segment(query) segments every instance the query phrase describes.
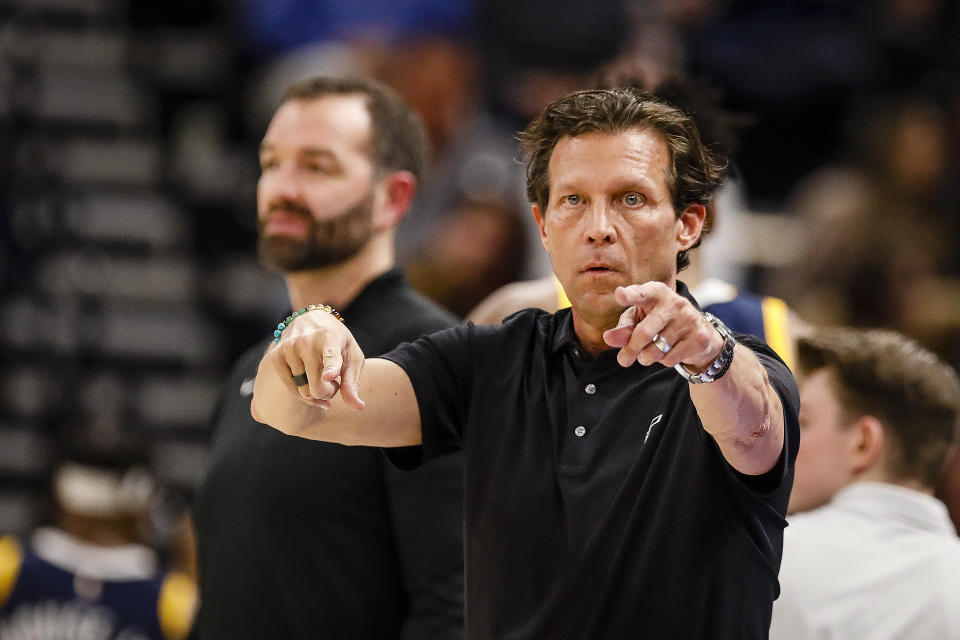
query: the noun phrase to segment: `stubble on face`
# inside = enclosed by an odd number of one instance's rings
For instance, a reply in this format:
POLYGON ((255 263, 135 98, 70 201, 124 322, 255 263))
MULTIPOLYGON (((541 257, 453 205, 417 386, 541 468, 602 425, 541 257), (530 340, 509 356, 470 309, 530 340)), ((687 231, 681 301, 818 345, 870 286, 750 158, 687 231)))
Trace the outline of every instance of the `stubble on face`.
POLYGON ((258 219, 258 256, 262 265, 285 273, 322 268, 341 263, 355 256, 369 240, 372 234, 374 192, 371 188, 362 200, 330 219, 319 221, 306 205, 286 199, 279 199, 270 203, 265 214, 258 219), (307 228, 306 234, 300 236, 281 234, 266 234, 265 228, 270 217, 275 211, 282 211, 286 214, 301 217, 307 228))

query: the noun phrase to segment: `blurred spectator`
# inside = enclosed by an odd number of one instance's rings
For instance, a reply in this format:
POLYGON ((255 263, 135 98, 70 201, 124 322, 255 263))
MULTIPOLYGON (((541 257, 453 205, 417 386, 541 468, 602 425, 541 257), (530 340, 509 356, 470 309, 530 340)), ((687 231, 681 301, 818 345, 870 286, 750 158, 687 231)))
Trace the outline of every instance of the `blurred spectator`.
POLYGON ((414 33, 462 29, 469 19, 472 7, 471 0, 406 0, 401 3, 391 0, 355 0, 351 2, 332 0, 245 0, 242 18, 242 27, 247 46, 252 52, 262 56, 273 55, 320 42, 372 39, 386 40, 414 33))
POLYGON ((724 1, 684 2, 698 10, 679 12, 666 10, 682 44, 688 72, 711 78, 727 90, 727 106, 756 115, 755 125, 744 131, 742 161, 753 209, 779 210, 797 180, 814 167, 832 161, 842 132, 842 115, 852 98, 872 91, 910 91, 941 74, 955 75, 957 56, 957 4, 940 0, 884 0, 880 2, 803 0, 793 2, 732 0, 724 1))
POLYGON ((954 255, 949 189, 953 176, 950 143, 952 132, 941 102, 923 95, 891 96, 878 103, 868 101, 868 107, 853 118, 854 136, 849 163, 823 168, 810 175, 797 189, 790 206, 805 233, 798 237, 781 238, 784 243, 801 244, 800 261, 770 275, 770 286, 795 303, 802 316, 821 324, 843 324, 886 327, 903 331, 945 355, 960 333, 960 283, 950 279, 954 255))
POLYGON ((623 0, 597 0, 590 2, 575 0, 477 0, 477 24, 479 47, 484 56, 488 109, 497 116, 509 119, 515 127, 522 127, 552 100, 589 84, 589 80, 599 67, 617 57, 627 45, 633 24, 629 10, 630 3, 623 0))
POLYGON ((829 160, 839 128, 836 118, 848 96, 869 86, 878 69, 856 19, 855 1, 827 3, 813 0, 786 3, 769 0, 754 2, 736 0, 724 4, 723 11, 682 16, 687 20, 677 24, 692 73, 707 76, 727 90, 728 106, 756 115, 754 125, 743 132, 742 163, 753 209, 777 209, 797 178, 811 167, 829 160), (818 135, 808 134, 816 128, 818 135))
POLYGON ((147 545, 150 510, 156 498, 153 481, 136 451, 123 447, 94 451, 74 440, 65 449, 69 454, 56 468, 51 482, 56 515, 54 525, 38 528, 26 542, 10 536, 0 538, 0 636, 5 640, 82 637, 92 640, 185 639, 190 627, 196 604, 196 587, 189 575, 164 568, 156 552, 147 545))
POLYGON ((479 324, 498 324, 506 317, 518 311, 528 308, 539 308, 551 313, 570 306, 570 301, 556 277, 552 275, 541 278, 514 282, 506 284, 492 292, 467 313, 466 320, 479 324))
POLYGON ((960 531, 960 447, 952 452, 946 464, 944 474, 935 491, 936 497, 945 503, 955 527, 960 531))
POLYGON ((526 244, 526 230, 521 218, 514 209, 495 201, 478 201, 464 200, 451 211, 434 222, 433 228, 426 230, 419 247, 418 257, 409 264, 407 269, 412 285, 425 295, 462 317, 484 298, 496 289, 519 278, 523 272, 526 244))
MULTIPOLYGON (((317 638, 439 640, 463 637, 462 457, 458 454, 443 456, 416 472, 404 473, 392 467, 380 450, 290 438, 252 419, 251 403, 258 362, 274 335, 248 348, 224 383, 220 405, 213 419, 214 434, 210 464, 195 506, 202 601, 196 632, 203 639, 317 638)), ((456 319, 414 292, 394 264, 394 227, 407 212, 428 158, 426 136, 418 117, 392 92, 369 80, 316 77, 292 85, 282 99, 260 145, 261 175, 257 191, 258 249, 262 264, 283 274, 291 307, 309 315, 328 313, 322 310, 305 311, 307 305, 333 304, 349 320, 364 351, 372 356, 456 323, 456 319)), ((288 317, 275 333, 288 330, 285 324, 310 321, 288 317)))
POLYGON ((801 440, 789 510, 794 513, 785 532, 779 599, 774 604, 771 639, 829 638, 939 640, 960 637, 960 541, 943 504, 932 496, 948 453, 957 444, 960 413, 960 382, 955 371, 928 351, 898 333, 880 330, 824 329, 799 341, 799 361, 805 376, 801 384, 801 440))
MULTIPOLYGON (((373 73, 394 89, 423 117, 436 156, 411 213, 399 226, 397 242, 400 262, 409 265, 431 259, 429 253, 436 229, 460 217, 458 210, 475 203, 513 215, 521 228, 531 224, 526 215, 526 203, 523 193, 523 172, 518 162, 512 129, 503 121, 490 115, 483 107, 484 96, 481 78, 481 60, 471 43, 444 33, 432 33, 395 41, 384 49, 373 73)), ((527 244, 519 245, 516 260, 538 276, 547 268, 544 259, 528 265, 528 256, 539 258, 540 252, 532 233, 526 233, 527 244)), ((476 274, 482 280, 503 277, 495 274, 476 274)), ((507 226, 515 223, 505 219, 507 226)))

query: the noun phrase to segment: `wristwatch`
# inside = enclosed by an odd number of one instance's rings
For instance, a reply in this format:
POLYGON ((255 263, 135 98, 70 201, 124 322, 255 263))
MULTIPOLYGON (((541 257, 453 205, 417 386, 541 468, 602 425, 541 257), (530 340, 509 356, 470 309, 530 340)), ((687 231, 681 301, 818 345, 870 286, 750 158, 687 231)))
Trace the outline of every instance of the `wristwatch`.
POLYGON ((729 369, 733 359, 736 341, 728 328, 717 318, 708 312, 704 312, 703 316, 720 334, 724 340, 720 353, 704 372, 694 374, 689 372, 682 363, 675 365, 675 370, 691 384, 710 383, 720 379, 729 369))

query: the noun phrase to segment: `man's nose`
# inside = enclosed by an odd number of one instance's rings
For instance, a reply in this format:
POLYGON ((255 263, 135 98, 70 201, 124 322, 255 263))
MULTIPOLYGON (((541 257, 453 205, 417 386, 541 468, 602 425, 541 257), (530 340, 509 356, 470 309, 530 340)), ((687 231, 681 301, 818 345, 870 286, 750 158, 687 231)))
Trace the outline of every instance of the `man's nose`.
POLYGON ((605 204, 599 203, 591 207, 585 218, 585 236, 588 242, 593 243, 608 243, 616 241, 616 231, 608 208, 605 204))
POLYGON ((301 192, 300 181, 297 176, 295 168, 287 164, 280 164, 272 169, 269 174, 264 174, 261 179, 261 189, 266 190, 273 200, 282 198, 295 201, 299 200, 301 192))

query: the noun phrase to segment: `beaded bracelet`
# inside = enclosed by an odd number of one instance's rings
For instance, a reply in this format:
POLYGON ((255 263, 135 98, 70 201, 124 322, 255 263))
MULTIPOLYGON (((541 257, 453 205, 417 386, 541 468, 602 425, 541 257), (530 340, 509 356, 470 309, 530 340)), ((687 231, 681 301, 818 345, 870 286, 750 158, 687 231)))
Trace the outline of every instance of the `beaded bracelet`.
POLYGON ((337 310, 329 305, 322 305, 312 304, 293 312, 277 325, 277 329, 274 331, 275 343, 279 343, 283 331, 294 319, 311 311, 320 310, 331 314, 341 322, 344 322, 344 320, 337 310))

